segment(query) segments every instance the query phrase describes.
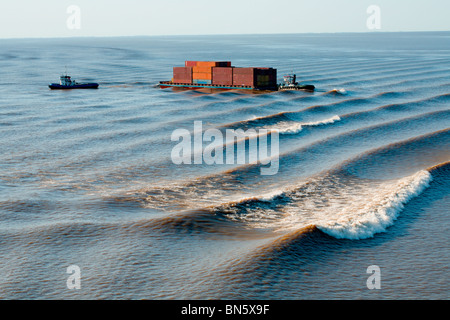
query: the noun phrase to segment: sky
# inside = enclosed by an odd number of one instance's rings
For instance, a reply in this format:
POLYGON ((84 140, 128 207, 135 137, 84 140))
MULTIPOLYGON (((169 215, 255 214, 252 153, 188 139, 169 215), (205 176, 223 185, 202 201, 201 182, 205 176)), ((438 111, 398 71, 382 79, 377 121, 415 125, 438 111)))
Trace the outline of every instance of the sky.
POLYGON ((172 35, 237 34, 309 33, 364 32, 432 31, 450 31, 450 0, 267 0, 126 0, 16 0, 12 1, 2 0, 0 4, 0 38, 107 36, 172 35), (379 8, 379 12, 367 11, 373 4, 379 8), (376 26, 368 27, 367 20, 376 21, 376 26))

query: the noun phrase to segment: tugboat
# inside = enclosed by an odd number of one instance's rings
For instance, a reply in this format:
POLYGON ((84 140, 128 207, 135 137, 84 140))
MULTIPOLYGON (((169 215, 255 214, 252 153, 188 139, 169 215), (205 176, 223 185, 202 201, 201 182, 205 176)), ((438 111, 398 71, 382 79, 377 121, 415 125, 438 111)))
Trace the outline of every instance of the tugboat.
POLYGON ((294 74, 290 75, 284 76, 284 84, 280 84, 278 89, 281 91, 294 90, 299 90, 312 91, 316 90, 314 85, 305 85, 299 84, 296 80, 296 75, 294 74))
POLYGON ((62 75, 60 78, 60 82, 59 84, 55 83, 50 84, 49 87, 51 89, 96 89, 100 86, 99 85, 98 83, 78 83, 75 81, 71 79, 71 77, 66 74, 67 75, 62 75))

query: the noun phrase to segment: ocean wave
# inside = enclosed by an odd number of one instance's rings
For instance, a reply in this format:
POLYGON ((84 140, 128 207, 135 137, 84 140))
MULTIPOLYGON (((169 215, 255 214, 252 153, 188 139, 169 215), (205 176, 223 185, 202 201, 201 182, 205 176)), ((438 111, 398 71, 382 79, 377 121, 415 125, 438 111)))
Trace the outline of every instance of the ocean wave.
POLYGON ((390 89, 400 86, 403 88, 405 87, 409 87, 411 89, 421 89, 420 84, 427 83, 430 85, 428 87, 441 84, 439 82, 440 80, 444 81, 448 79, 448 77, 444 76, 436 76, 432 77, 428 77, 419 79, 414 79, 404 80, 396 82, 384 83, 378 85, 374 85, 370 87, 373 89, 385 88, 387 87, 392 88, 390 89))
POLYGON ((403 97, 409 95, 411 95, 411 92, 403 91, 402 92, 400 91, 394 92, 396 91, 389 91, 385 92, 382 92, 376 95, 375 94, 375 98, 383 99, 396 98, 403 97))
POLYGON ((326 94, 343 95, 341 96, 348 95, 348 91, 346 89, 342 88, 336 89, 338 88, 335 88, 325 93, 326 94))
POLYGON ((372 62, 368 65, 367 62, 358 62, 340 63, 339 66, 327 64, 324 66, 316 66, 318 65, 311 66, 311 71, 316 73, 322 71, 328 76, 332 76, 336 75, 340 77, 354 77, 358 75, 373 75, 389 73, 398 73, 402 71, 417 70, 422 70, 430 66, 434 66, 438 63, 443 64, 447 63, 447 60, 440 59, 431 60, 426 62, 422 61, 418 64, 416 60, 406 60, 391 62, 393 61, 378 63, 372 62))
POLYGON ((153 221, 147 225, 162 231, 174 230, 207 234, 220 234, 239 238, 241 231, 245 230, 245 236, 273 237, 279 235, 283 240, 295 238, 295 235, 306 228, 310 231, 316 229, 336 239, 360 240, 370 238, 392 226, 405 206, 410 200, 419 195, 427 188, 432 180, 432 175, 426 169, 409 176, 388 181, 375 182, 344 175, 340 173, 328 174, 311 179, 297 186, 277 189, 272 192, 263 193, 258 196, 246 197, 218 205, 199 208, 187 213, 175 214, 157 221, 153 221))
MULTIPOLYGON (((298 110, 294 111, 283 111, 272 114, 260 116, 255 116, 246 119, 221 125, 218 128, 247 128, 265 125, 276 124, 283 121, 301 121, 304 116, 309 118, 318 114, 328 113, 337 113, 342 110, 345 111, 350 108, 354 111, 362 110, 366 104, 376 104, 378 101, 386 98, 383 94, 377 94, 365 97, 354 97, 343 89, 335 89, 337 92, 331 91, 321 96, 293 98, 289 100, 291 103, 299 100, 303 102, 307 99, 312 99, 311 102, 319 102, 321 97, 325 98, 331 94, 346 95, 346 99, 337 101, 327 104, 306 104, 298 110)), ((199 104, 192 108, 196 109, 215 110, 209 117, 226 116, 233 114, 237 115, 242 113, 247 115, 251 112, 261 112, 261 109, 271 110, 278 109, 278 105, 282 105, 287 102, 281 101, 271 101, 265 104, 251 104, 243 107, 239 103, 239 108, 234 107, 234 101, 211 101, 206 104, 199 104), (226 111, 223 111, 225 106, 226 111)), ((198 118, 189 118, 183 117, 182 119, 174 120, 172 124, 189 120, 198 120, 198 118)), ((400 98, 404 95, 399 95, 392 93, 388 93, 387 98, 400 98)), ((172 111, 173 115, 178 115, 179 111, 172 111)), ((417 103, 425 102, 429 99, 424 99, 424 101, 417 101, 417 103)), ((429 102, 441 102, 436 99, 429 102)), ((445 95, 440 99, 446 99, 445 95)), ((414 101, 407 103, 416 103, 414 101)))
POLYGON ((363 203, 354 204, 350 203, 344 210, 352 214, 344 214, 335 221, 319 224, 316 227, 327 234, 339 239, 359 240, 373 237, 375 234, 386 231, 388 227, 392 226, 406 203, 423 192, 429 185, 432 180, 432 175, 427 171, 421 171, 412 176, 401 179, 393 185, 391 185, 385 190, 378 189, 378 193, 373 193, 372 197, 365 199, 363 203))
POLYGON ((296 134, 300 132, 306 127, 313 127, 325 125, 334 123, 341 120, 341 118, 337 115, 334 116, 323 120, 302 123, 282 122, 281 122, 275 125, 267 127, 263 127, 264 129, 273 130, 278 130, 280 134, 296 134))
POLYGON ((290 114, 294 114, 296 112, 281 112, 279 113, 259 117, 255 116, 252 117, 252 118, 224 126, 224 127, 231 128, 237 127, 243 124, 251 125, 268 124, 272 124, 276 123, 280 121, 287 121, 291 120, 289 117, 290 114))
MULTIPOLYGON (((307 172, 308 176, 321 173, 311 168, 313 162, 321 160, 320 153, 325 157, 329 156, 327 152, 330 143, 342 146, 347 136, 335 138, 308 146, 291 154, 281 154, 280 161, 289 175, 289 184, 285 183, 285 187, 280 189, 280 185, 269 187, 270 180, 266 179, 263 187, 261 177, 256 173, 260 167, 250 164, 233 169, 188 181, 161 187, 157 186, 136 191, 136 196, 129 199, 133 201, 142 201, 144 207, 167 211, 187 209, 196 209, 211 206, 219 208, 232 208, 224 211, 231 213, 253 212, 260 211, 256 215, 264 215, 264 210, 259 210, 261 206, 267 209, 267 203, 275 205, 283 205, 290 201, 292 195, 288 189, 292 187, 300 188, 295 181, 303 178, 302 171, 307 172), (254 184, 260 185, 256 189, 262 190, 255 193, 254 184), (298 161, 292 156, 299 157, 298 161), (293 179, 293 175, 299 177, 293 179)), ((392 177, 401 177, 444 160, 448 154, 447 149, 449 133, 447 129, 435 132, 370 149, 363 153, 357 153, 339 161, 328 160, 333 174, 342 175, 349 175, 371 181, 375 179, 392 179, 392 177), (404 163, 411 163, 407 168, 404 163)), ((310 194, 310 190, 328 190, 331 184, 335 190, 345 190, 345 184, 339 185, 331 181, 322 182, 311 183, 301 192, 317 197, 315 194, 310 194)), ((350 185, 358 185, 362 182, 357 180, 347 181, 350 185)), ((360 136, 359 131, 350 134, 360 136)), ((349 194, 358 192, 358 190, 352 190, 349 194)), ((329 197, 329 195, 320 194, 319 196, 329 197)), ((398 125, 392 128, 399 130, 398 125)), ((366 140, 365 135, 361 139, 366 140)))
MULTIPOLYGON (((343 132, 333 136, 318 140, 301 147, 289 150, 278 155, 280 166, 280 174, 288 174, 291 178, 293 174, 300 177, 306 174, 313 174, 316 162, 326 163, 331 167, 344 165, 344 162, 351 161, 358 155, 352 152, 362 141, 367 148, 360 155, 376 151, 382 153, 381 157, 388 155, 393 151, 383 152, 384 148, 395 149, 398 143, 407 149, 409 144, 413 144, 424 152, 434 152, 439 155, 443 153, 438 148, 446 144, 448 133, 446 129, 438 130, 446 126, 442 120, 449 112, 445 110, 392 121, 343 132), (380 144, 380 137, 393 137, 384 144, 380 144), (430 138, 438 146, 433 149, 427 142, 430 138), (409 134, 412 128, 419 129, 416 136, 409 134), (330 157, 328 150, 333 150, 334 157, 330 157)), ((232 173, 237 176, 252 178, 254 173, 259 169, 258 165, 250 164, 244 166, 240 166, 226 172, 228 175, 232 173)), ((411 156, 411 152, 406 152, 407 157, 411 156)), ((397 164, 394 158, 392 163, 397 164)))

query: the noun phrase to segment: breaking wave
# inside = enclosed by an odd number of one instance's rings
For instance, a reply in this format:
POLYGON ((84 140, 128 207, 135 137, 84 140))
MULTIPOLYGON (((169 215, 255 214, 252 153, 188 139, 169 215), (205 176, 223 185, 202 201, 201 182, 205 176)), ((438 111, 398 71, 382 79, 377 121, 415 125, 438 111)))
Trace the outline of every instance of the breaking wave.
POLYGON ((318 229, 338 239, 345 239, 358 240, 373 237, 375 234, 386 231, 387 228, 393 225, 399 214, 403 209, 405 204, 415 197, 422 193, 429 185, 432 180, 432 175, 427 171, 421 171, 412 176, 401 179, 394 185, 389 185, 387 190, 380 190, 371 197, 366 198, 365 202, 355 204, 349 203, 344 212, 336 214, 341 217, 334 221, 317 225, 318 229))
POLYGON ((285 122, 281 122, 275 125, 267 127, 263 127, 266 129, 273 130, 277 130, 282 134, 296 134, 300 132, 306 127, 313 127, 325 125, 334 123, 341 120, 341 118, 337 115, 336 115, 332 117, 324 120, 315 121, 311 122, 299 123, 285 122))
POLYGON ((331 90, 326 93, 327 94, 340 95, 344 96, 349 94, 348 93, 347 90, 346 90, 342 88, 336 89, 338 88, 335 88, 331 90))

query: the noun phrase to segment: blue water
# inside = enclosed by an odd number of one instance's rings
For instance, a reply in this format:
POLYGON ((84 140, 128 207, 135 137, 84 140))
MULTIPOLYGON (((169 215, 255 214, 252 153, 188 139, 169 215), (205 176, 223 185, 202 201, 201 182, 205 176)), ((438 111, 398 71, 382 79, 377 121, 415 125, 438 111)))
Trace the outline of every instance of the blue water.
POLYGON ((307 35, 146 37, 0 40, 0 299, 449 299, 449 274, 450 137, 450 32, 432 33, 311 34, 307 35), (194 130, 194 121, 202 121, 204 129, 279 129, 279 169, 276 175, 261 176, 259 164, 175 165, 170 155, 176 143, 170 139, 175 129, 194 130), (315 93, 304 92, 188 91, 158 88, 158 81, 171 79, 172 66, 182 66, 185 60, 232 61, 235 66, 277 67, 280 83, 284 74, 295 72, 301 82, 316 85, 315 93), (99 82, 99 90, 50 91, 48 87, 66 70, 78 82, 99 82), (66 268, 76 264, 81 269, 81 290, 68 290, 66 268), (368 290, 366 269, 373 264, 381 268, 381 290, 368 290))

